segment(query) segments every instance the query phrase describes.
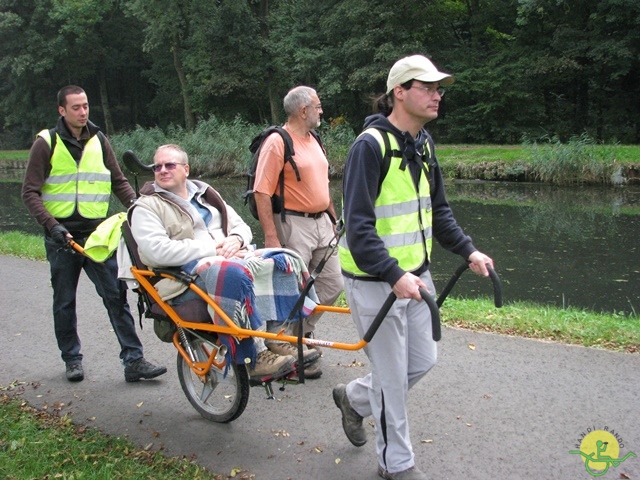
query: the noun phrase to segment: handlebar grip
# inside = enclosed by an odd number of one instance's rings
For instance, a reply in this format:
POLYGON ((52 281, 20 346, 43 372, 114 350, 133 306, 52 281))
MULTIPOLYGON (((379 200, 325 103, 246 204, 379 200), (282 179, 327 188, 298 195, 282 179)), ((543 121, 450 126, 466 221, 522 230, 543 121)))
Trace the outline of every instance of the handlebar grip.
MULTIPOLYGON (((439 308, 442 305, 462 274, 469 268, 469 264, 465 262, 458 267, 438 298, 436 303, 439 308)), ((494 296, 494 304, 496 308, 502 307, 502 288, 499 276, 491 266, 487 264, 486 266, 488 270, 490 278, 493 284, 494 296)))
POLYGON ((494 290, 494 304, 496 308, 501 308, 503 304, 502 299, 502 288, 500 279, 498 275, 495 271, 491 266, 487 265, 487 268, 489 272, 490 277, 492 281, 494 290))
MULTIPOLYGON (((377 331, 391 307, 397 298, 393 290, 388 296, 373 321, 369 328, 363 337, 363 340, 369 343, 377 331)), ((441 324, 439 310, 438 306, 432 296, 425 290, 421 288, 420 291, 421 296, 425 301, 430 309, 432 320, 432 334, 434 341, 438 342, 441 338, 441 324)))
POLYGON ((432 329, 432 336, 434 341, 438 342, 441 338, 441 325, 440 314, 439 310, 438 305, 431 295, 424 289, 420 288, 419 290, 420 294, 423 299, 427 304, 431 313, 432 329))

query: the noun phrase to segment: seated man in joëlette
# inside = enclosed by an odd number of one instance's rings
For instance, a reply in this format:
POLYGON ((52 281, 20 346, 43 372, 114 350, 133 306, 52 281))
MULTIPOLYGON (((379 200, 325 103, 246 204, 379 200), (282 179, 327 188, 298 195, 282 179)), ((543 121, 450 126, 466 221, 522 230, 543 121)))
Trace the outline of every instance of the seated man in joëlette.
MULTIPOLYGON (((170 144, 161 146, 155 151, 153 168, 155 181, 147 183, 141 190, 141 195, 129 212, 132 235, 136 241, 141 261, 150 267, 177 267, 189 274, 197 275, 196 283, 209 293, 233 320, 244 328, 263 329, 277 318, 261 318, 255 308, 254 275, 269 276, 269 282, 273 278, 283 279, 282 275, 273 274, 279 269, 264 268, 266 260, 255 256, 248 248, 252 239, 251 229, 230 205, 225 203, 219 193, 206 183, 189 179, 188 155, 180 146, 170 144)), ((231 347, 245 347, 240 354, 252 359, 249 374, 253 377, 285 375, 295 369, 296 359, 291 355, 278 355, 270 351, 261 337, 248 338, 250 347, 247 352, 245 341, 231 347)), ((196 294, 180 282, 164 278, 154 285, 163 300, 176 305, 195 298, 196 294)), ((293 282, 300 280, 300 272, 296 272, 294 260, 286 262, 293 282)), ((306 349, 304 360, 305 365, 317 360, 315 350, 306 349)), ((214 322, 216 316, 211 311, 214 322)))

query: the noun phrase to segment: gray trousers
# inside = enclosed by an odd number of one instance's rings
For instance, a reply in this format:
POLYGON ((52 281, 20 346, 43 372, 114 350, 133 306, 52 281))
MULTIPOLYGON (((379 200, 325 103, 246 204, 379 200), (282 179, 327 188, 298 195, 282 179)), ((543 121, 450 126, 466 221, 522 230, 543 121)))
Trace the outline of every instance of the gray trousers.
MULTIPOLYGON (((391 473, 403 471, 415 465, 414 455, 410 438, 407 407, 408 391, 436 364, 437 348, 431 332, 431 314, 425 301, 397 299, 369 344, 364 349, 371 363, 371 373, 348 383, 346 391, 351 406, 363 417, 373 416, 376 429, 376 449, 379 465, 391 473)), ((360 336, 364 335, 391 291, 391 287, 386 282, 366 281, 344 278, 346 295, 354 322, 360 336)), ((420 276, 427 286, 430 293, 436 293, 429 271, 420 276)))

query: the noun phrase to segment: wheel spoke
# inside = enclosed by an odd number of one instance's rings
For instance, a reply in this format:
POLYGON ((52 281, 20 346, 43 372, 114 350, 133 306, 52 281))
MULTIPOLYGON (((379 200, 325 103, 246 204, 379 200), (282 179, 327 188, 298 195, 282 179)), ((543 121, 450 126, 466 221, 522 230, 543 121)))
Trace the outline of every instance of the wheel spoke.
MULTIPOLYGON (((216 422, 228 422, 238 417, 244 410, 248 401, 249 389, 249 380, 245 366, 229 365, 226 376, 223 373, 227 366, 220 368, 212 365, 205 376, 199 375, 191 369, 190 364, 178 353, 177 363, 179 379, 183 390, 192 405, 203 417, 216 422)), ((190 343, 198 363, 207 363, 212 352, 216 353, 216 346, 199 337, 192 337, 190 343)))

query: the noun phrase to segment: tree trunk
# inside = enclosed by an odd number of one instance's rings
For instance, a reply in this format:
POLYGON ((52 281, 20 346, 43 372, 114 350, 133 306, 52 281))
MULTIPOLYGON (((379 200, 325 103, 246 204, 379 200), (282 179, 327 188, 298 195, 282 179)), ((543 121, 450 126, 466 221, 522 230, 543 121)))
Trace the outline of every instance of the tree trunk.
POLYGON ((114 133, 114 128, 111 114, 107 88, 106 75, 104 68, 100 68, 98 75, 100 98, 103 113, 105 133, 107 137, 114 133))
POLYGON ((279 113, 280 109, 279 107, 280 103, 280 99, 276 98, 273 92, 272 82, 270 80, 267 87, 268 89, 268 95, 271 114, 271 125, 275 125, 279 124, 279 113))
POLYGON ((187 130, 191 131, 195 129, 195 117, 191 109, 189 96, 188 95, 186 78, 178 51, 179 47, 175 44, 172 49, 173 53, 174 67, 177 73, 179 79, 183 101, 184 108, 185 126, 187 130))

